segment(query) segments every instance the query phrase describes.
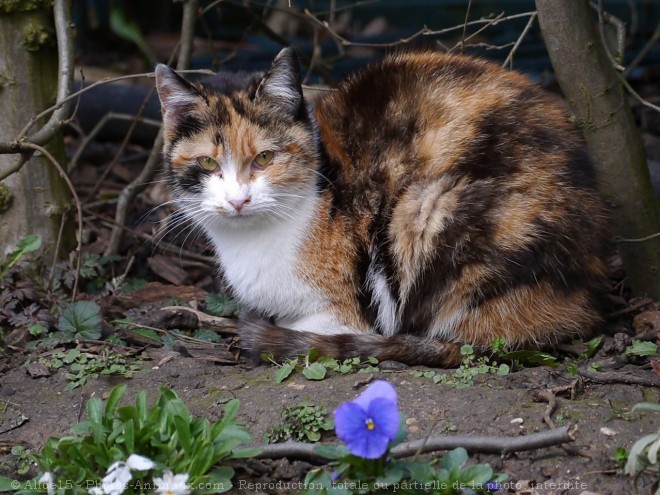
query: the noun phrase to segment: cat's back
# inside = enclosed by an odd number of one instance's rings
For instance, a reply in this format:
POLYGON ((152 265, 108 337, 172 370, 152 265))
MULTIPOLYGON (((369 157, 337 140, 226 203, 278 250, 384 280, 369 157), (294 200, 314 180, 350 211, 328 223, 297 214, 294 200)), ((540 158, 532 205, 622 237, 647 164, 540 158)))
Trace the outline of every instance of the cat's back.
POLYGON ((428 51, 395 54, 369 66, 344 81, 317 104, 316 112, 322 130, 339 147, 355 162, 373 158, 373 154, 381 154, 385 151, 394 156, 405 147, 414 147, 415 155, 421 158, 467 152, 474 136, 494 133, 526 136, 529 145, 581 146, 580 139, 568 118, 561 100, 538 87, 522 75, 477 58, 428 51), (374 143, 373 150, 364 146, 369 142, 374 143), (442 140, 442 149, 435 144, 442 140))
POLYGON ((560 100, 542 90, 522 75, 474 58, 426 52, 394 55, 355 74, 317 104, 316 114, 327 157, 327 167, 321 171, 333 180, 334 187, 324 192, 334 211, 353 225, 360 251, 367 253, 371 272, 379 274, 398 304, 396 313, 406 331, 487 344, 495 337, 504 335, 508 342, 540 342, 576 333, 597 323, 597 293, 605 271, 603 260, 605 214, 597 189, 594 171, 583 141, 560 100))

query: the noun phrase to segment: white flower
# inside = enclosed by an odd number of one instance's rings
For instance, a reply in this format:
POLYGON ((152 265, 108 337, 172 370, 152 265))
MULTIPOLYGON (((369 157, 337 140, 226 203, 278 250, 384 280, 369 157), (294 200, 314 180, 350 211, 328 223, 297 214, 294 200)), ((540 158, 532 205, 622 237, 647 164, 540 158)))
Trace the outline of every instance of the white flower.
POLYGON ((153 469, 155 467, 155 463, 151 460, 143 456, 136 454, 131 454, 126 461, 126 466, 131 470, 136 471, 144 471, 153 469))
POLYGON ((37 483, 46 485, 46 490, 48 495, 55 495, 55 486, 53 474, 49 472, 45 472, 37 483))
POLYGON ((129 482, 132 478, 131 471, 125 462, 121 461, 117 461, 110 466, 105 477, 102 480, 101 490, 108 495, 121 495, 125 490, 129 482))
MULTIPOLYGON (((155 463, 146 457, 136 454, 131 454, 126 461, 117 461, 110 465, 100 487, 96 486, 88 490, 89 495, 121 495, 125 491, 128 484, 132 477, 131 471, 145 471, 155 468, 155 463)), ((48 495, 54 495, 49 492, 48 495)))
POLYGON ((174 475, 170 470, 165 471, 162 478, 155 477, 153 481, 156 486, 155 495, 190 495, 190 490, 187 482, 189 476, 187 473, 174 475))

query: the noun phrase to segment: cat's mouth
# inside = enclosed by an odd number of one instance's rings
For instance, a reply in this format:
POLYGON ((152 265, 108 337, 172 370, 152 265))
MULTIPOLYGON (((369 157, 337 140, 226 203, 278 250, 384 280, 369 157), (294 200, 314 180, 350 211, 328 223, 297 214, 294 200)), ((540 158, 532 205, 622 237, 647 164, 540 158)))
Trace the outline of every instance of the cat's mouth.
POLYGON ((223 208, 219 208, 218 211, 221 215, 227 218, 243 218, 247 217, 252 216, 253 212, 243 208, 239 209, 234 208, 230 207, 225 207, 223 208))

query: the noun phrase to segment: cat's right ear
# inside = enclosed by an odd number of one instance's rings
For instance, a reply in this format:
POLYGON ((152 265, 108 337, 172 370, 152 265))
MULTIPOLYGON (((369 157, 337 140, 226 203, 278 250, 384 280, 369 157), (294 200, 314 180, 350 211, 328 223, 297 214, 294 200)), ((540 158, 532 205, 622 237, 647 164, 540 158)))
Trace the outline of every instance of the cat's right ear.
POLYGON ((163 115, 163 119, 176 124, 180 122, 195 106, 203 97, 194 86, 180 76, 172 69, 166 65, 162 64, 158 64, 155 71, 156 86, 160 100, 163 115))

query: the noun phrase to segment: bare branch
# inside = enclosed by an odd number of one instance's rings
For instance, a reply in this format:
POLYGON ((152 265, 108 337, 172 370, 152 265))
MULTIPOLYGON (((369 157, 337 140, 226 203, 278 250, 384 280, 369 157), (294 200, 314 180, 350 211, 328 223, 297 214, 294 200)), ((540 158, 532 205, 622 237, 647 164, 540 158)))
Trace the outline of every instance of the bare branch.
POLYGON ((595 383, 608 384, 618 383, 632 385, 638 385, 646 387, 651 387, 660 388, 660 378, 652 373, 642 376, 628 372, 590 372, 586 370, 578 370, 578 375, 584 379, 588 380, 595 383))
MULTIPOLYGON (((462 447, 472 453, 484 453, 499 454, 535 450, 541 448, 564 444, 575 440, 576 426, 565 426, 559 428, 529 435, 512 437, 476 436, 435 436, 428 438, 405 442, 393 448, 390 455, 395 458, 403 458, 413 456, 418 452, 425 453, 452 449, 462 447)), ((298 442, 284 442, 286 443, 258 446, 262 452, 255 457, 274 459, 281 458, 300 459, 318 463, 327 463, 328 459, 316 453, 313 444, 298 442)))
POLYGON ((181 30, 180 41, 177 64, 177 69, 184 70, 189 68, 194 44, 194 37, 195 23, 197 19, 197 12, 198 0, 189 0, 184 4, 183 11, 182 26, 181 30))
MULTIPOLYGON (((71 20, 71 0, 54 0, 54 16, 57 42, 58 46, 58 66, 59 76, 56 109, 52 114, 47 123, 29 139, 31 143, 42 146, 51 140, 60 129, 69 116, 70 106, 68 97, 72 92, 74 77, 74 49, 73 36, 74 26, 71 20)), ((42 113, 32 118, 23 130, 16 137, 17 142, 24 140, 30 128, 46 113, 42 113)))
POLYGON ((70 179, 63 168, 48 150, 35 143, 28 142, 21 145, 25 148, 39 152, 48 159, 58 172, 67 185, 72 196, 76 207, 78 218, 78 225, 77 246, 76 250, 77 256, 77 262, 76 269, 72 291, 72 302, 76 300, 80 275, 81 259, 82 238, 83 226, 82 207, 76 191, 70 179))

